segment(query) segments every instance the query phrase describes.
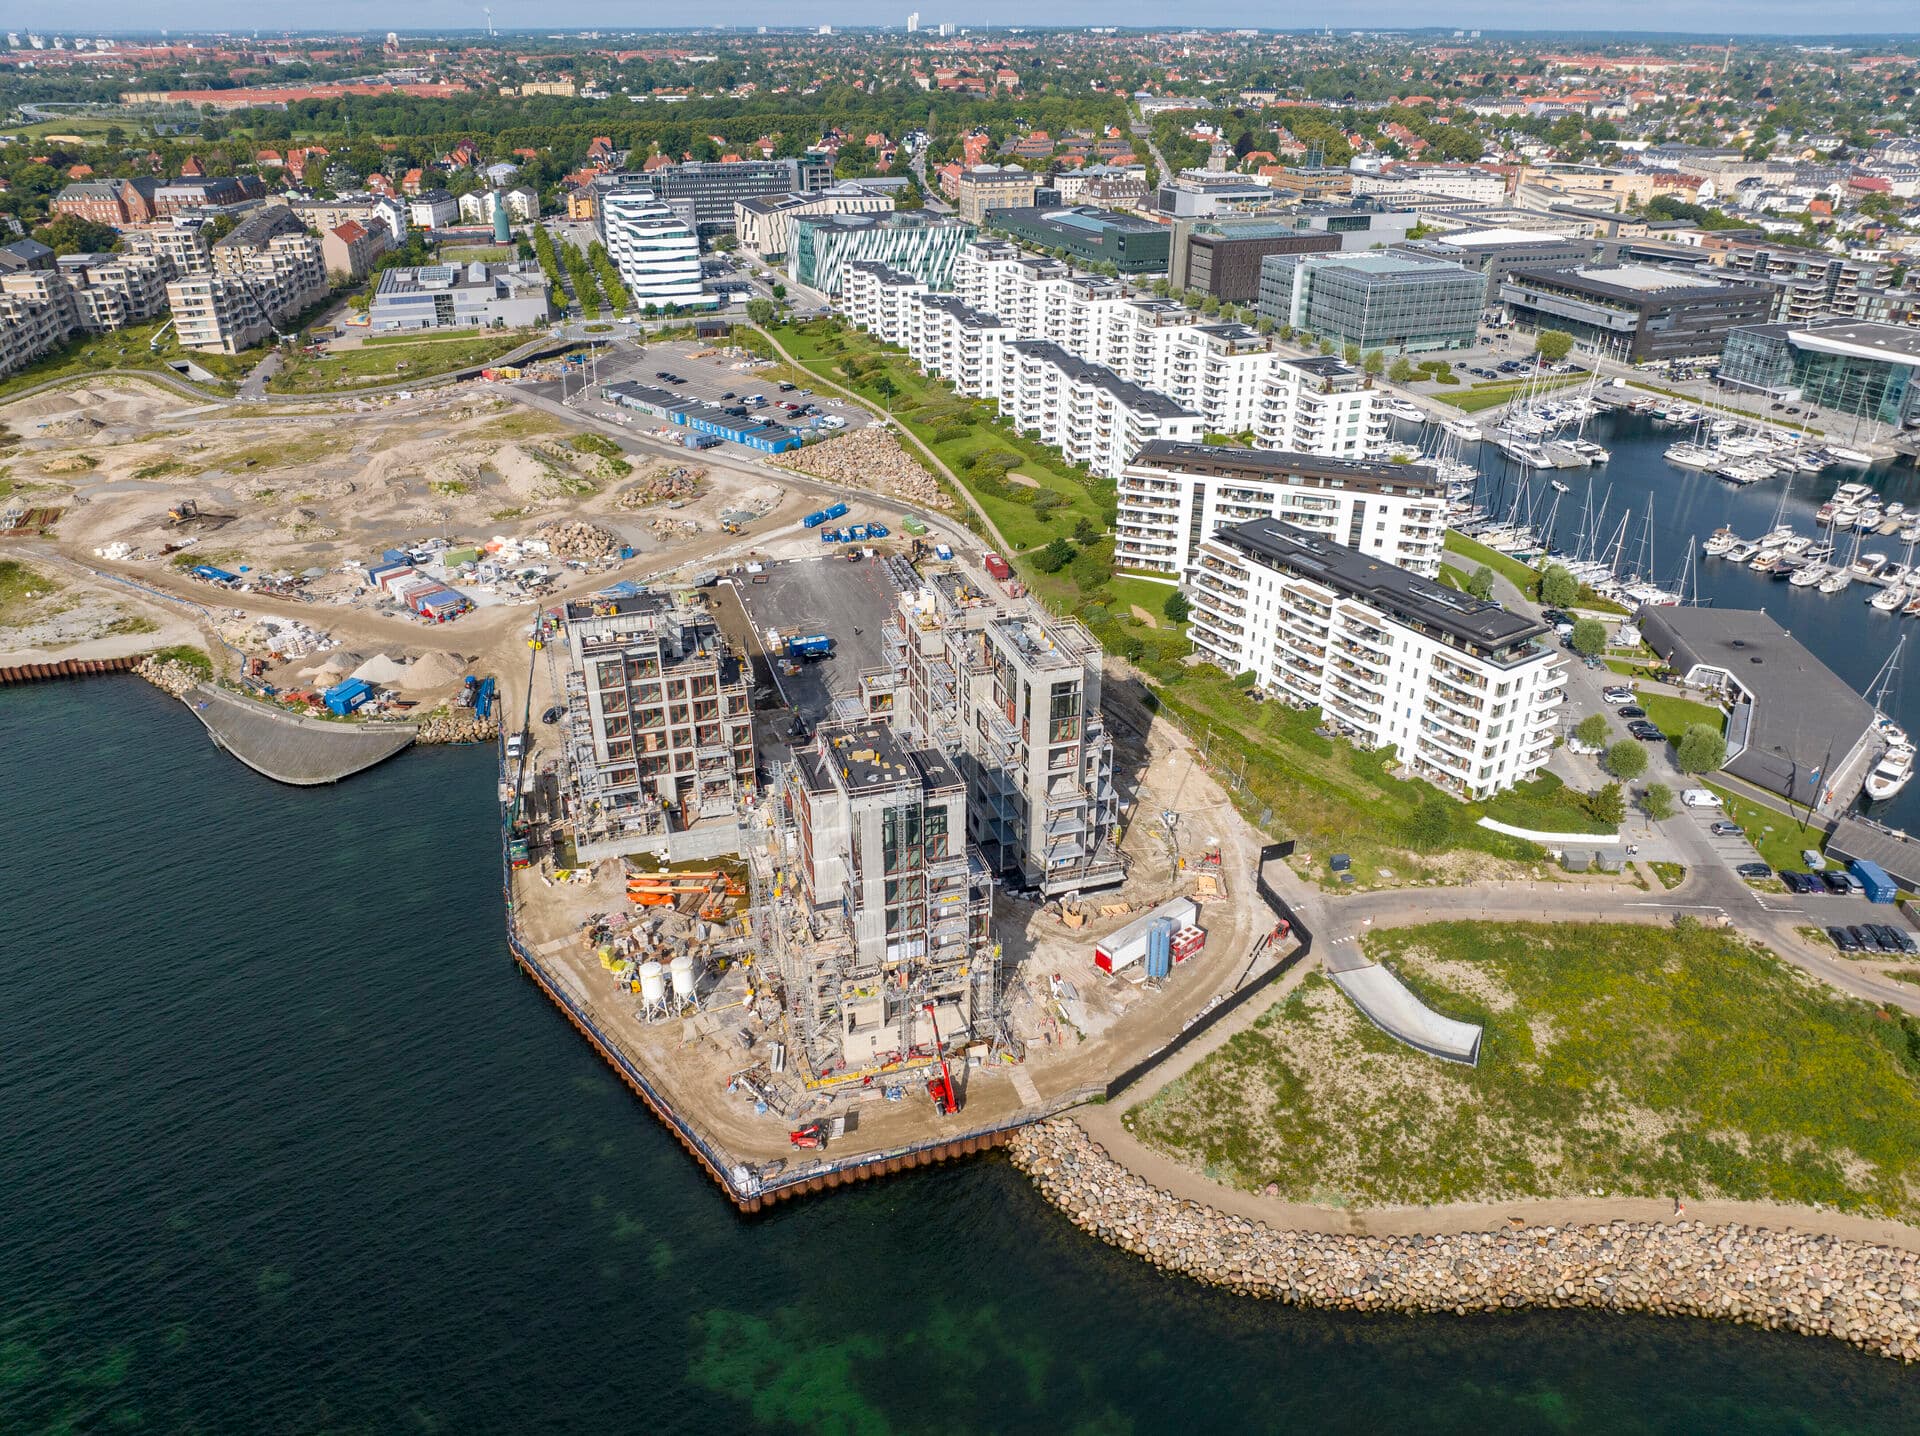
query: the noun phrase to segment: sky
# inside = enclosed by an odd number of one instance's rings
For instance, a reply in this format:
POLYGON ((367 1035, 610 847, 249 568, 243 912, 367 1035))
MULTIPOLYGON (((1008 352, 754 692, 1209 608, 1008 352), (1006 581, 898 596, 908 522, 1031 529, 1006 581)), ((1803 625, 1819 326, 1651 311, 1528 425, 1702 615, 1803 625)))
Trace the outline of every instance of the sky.
MULTIPOLYGON (((1834 0, 1814 6, 1803 0, 1578 0, 1548 7, 1531 0, 1464 0, 1436 6, 1423 0, 1378 0, 1341 11, 1337 28, 1446 25, 1462 27, 1739 34, 1901 34, 1920 34, 1920 7, 1911 0, 1834 0)), ((916 4, 927 28, 947 19, 962 25, 1123 25, 1296 26, 1313 23, 1322 13, 1310 6, 1280 8, 1253 0, 1201 0, 1176 7, 1139 0, 986 0, 941 12, 941 0, 786 0, 736 0, 709 13, 736 25, 899 24, 916 4)), ((261 23, 272 11, 253 0, 37 0, 0 0, 0 27, 68 32, 245 27, 261 23)), ((306 18, 341 30, 480 29, 486 0, 331 0, 306 18)), ((622 28, 648 25, 688 13, 682 8, 612 0, 499 0, 492 5, 495 26, 505 29, 622 28)))

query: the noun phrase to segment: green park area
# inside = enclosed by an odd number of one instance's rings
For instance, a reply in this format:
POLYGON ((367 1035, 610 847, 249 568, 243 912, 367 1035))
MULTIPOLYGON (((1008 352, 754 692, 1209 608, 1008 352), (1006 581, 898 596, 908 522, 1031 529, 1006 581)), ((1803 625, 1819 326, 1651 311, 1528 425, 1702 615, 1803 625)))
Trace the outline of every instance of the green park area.
POLYGON ((1538 394, 1584 381, 1584 376, 1565 376, 1531 381, 1488 382, 1474 385, 1458 393, 1442 390, 1436 391, 1431 397, 1469 413, 1479 412, 1505 404, 1529 391, 1538 394))
POLYGON ((1800 854, 1807 850, 1823 852, 1828 834, 1824 826, 1811 826, 1802 820, 1804 807, 1791 814, 1769 803, 1761 802, 1724 781, 1703 784, 1721 797, 1723 806, 1719 816, 1740 825, 1763 860, 1776 870, 1807 868, 1800 854))
POLYGON ((160 321, 103 334, 81 336, 0 381, 0 399, 54 380, 81 379, 111 371, 163 371, 171 362, 188 361, 216 377, 219 392, 230 392, 230 383, 240 380, 265 352, 236 356, 182 349, 169 321, 160 321))
POLYGON ((361 344, 327 350, 319 354, 289 350, 283 357, 281 369, 267 383, 268 392, 283 394, 328 394, 431 378, 494 360, 528 342, 525 331, 473 331, 454 338, 401 340, 399 336, 372 337, 361 344))
POLYGON ((1451 1065, 1413 1051, 1373 1027, 1331 983, 1317 974, 1185 1075, 1125 1115, 1141 1140, 1228 1184, 1256 1191, 1273 1184, 1284 1199, 1350 1207, 1610 1196, 1770 1200, 1912 1219, 1920 1210, 1920 1150, 1910 1135, 1920 1117, 1920 1023, 1830 993, 1735 934, 1683 920, 1672 927, 1446 923, 1373 933, 1365 946, 1435 1010, 1485 1029, 1478 1066, 1451 1065))
POLYGON ((1482 815, 1539 831, 1605 832, 1617 825, 1616 794, 1578 795, 1549 775, 1483 803, 1461 803, 1423 781, 1398 775, 1394 752, 1365 750, 1320 729, 1320 714, 1253 698, 1250 681, 1190 661, 1184 621, 1168 614, 1172 585, 1112 568, 1115 485, 1065 462, 1056 452, 1002 424, 990 404, 955 395, 944 382, 920 374, 906 355, 833 320, 771 329, 771 334, 800 367, 780 366, 764 373, 810 387, 823 380, 848 387, 897 421, 951 469, 1005 538, 1017 573, 1052 610, 1084 621, 1108 651, 1133 661, 1143 677, 1136 698, 1206 744, 1209 760, 1249 819, 1300 844, 1302 869, 1332 882, 1326 859, 1337 851, 1351 858, 1351 881, 1361 886, 1452 875, 1443 857, 1454 849, 1521 862, 1542 856, 1535 846, 1476 825, 1482 815))

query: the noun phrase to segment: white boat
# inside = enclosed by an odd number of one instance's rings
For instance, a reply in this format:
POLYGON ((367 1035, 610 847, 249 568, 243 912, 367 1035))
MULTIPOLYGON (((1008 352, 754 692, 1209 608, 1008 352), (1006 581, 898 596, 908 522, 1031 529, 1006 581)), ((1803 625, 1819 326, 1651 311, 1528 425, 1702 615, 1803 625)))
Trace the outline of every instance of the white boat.
POLYGON ((1463 418, 1447 419, 1441 424, 1444 431, 1464 443, 1480 443, 1485 437, 1484 431, 1472 420, 1463 418))
POLYGON ((1793 465, 1799 471, 1805 473, 1817 473, 1827 468, 1827 460, 1819 450, 1798 453, 1793 460, 1793 465))
POLYGON ((1882 589, 1870 599, 1870 605, 1877 610, 1889 612, 1903 608, 1911 596, 1909 591, 1904 586, 1896 584, 1882 589))
POLYGON ((1610 461, 1611 455, 1607 449, 1593 441, 1578 437, 1564 441, 1565 446, 1593 464, 1603 464, 1610 461))
POLYGON ((1809 563, 1793 573, 1789 581, 1792 586, 1809 587, 1821 583, 1831 572, 1823 563, 1809 563))
POLYGON ((1541 444, 1522 438, 1503 438, 1497 441, 1497 447, 1510 458, 1527 467, 1549 468, 1554 467, 1552 459, 1541 444))
POLYGON ((1703 551, 1706 555, 1719 557, 1726 554, 1739 540, 1730 527, 1721 527, 1703 544, 1703 551))
POLYGON ((1915 752, 1912 747, 1889 749, 1866 779, 1865 788, 1868 797, 1881 802, 1894 797, 1905 787, 1912 776, 1915 752))
POLYGON ((1713 471, 1719 478, 1743 486, 1759 482, 1772 476, 1771 467, 1754 459, 1743 459, 1717 465, 1713 471))
POLYGON ((1394 417, 1411 423, 1425 423, 1428 417, 1425 410, 1404 400, 1393 400, 1387 406, 1390 414, 1394 417))
POLYGON ((1781 555, 1782 549, 1778 547, 1765 547, 1758 550, 1749 563, 1749 567, 1757 570, 1771 568, 1781 555))
POLYGON ((1872 456, 1861 451, 1845 447, 1829 446, 1827 452, 1836 463, 1852 466, 1869 467, 1873 462, 1872 456))
POLYGON ((1852 582, 1853 576, 1847 569, 1838 569, 1823 579, 1818 585, 1818 592, 1825 594, 1834 594, 1843 590, 1852 582))
POLYGON ((1706 469, 1718 462, 1720 457, 1717 451, 1709 446, 1684 441, 1668 446, 1664 455, 1667 461, 1686 468, 1697 469, 1706 469))
POLYGON ((1729 561, 1738 564, 1743 564, 1750 560, 1759 547, 1755 543, 1742 541, 1736 543, 1726 552, 1726 556, 1729 561))

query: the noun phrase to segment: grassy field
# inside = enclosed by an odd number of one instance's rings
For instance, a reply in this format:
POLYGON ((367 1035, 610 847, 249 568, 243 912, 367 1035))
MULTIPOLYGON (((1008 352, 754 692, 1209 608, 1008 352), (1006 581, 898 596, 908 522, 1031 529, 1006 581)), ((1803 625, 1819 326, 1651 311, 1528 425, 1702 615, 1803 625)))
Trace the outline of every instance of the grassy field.
POLYGON ((1540 576, 1539 571, 1515 558, 1484 545, 1465 535, 1449 529, 1444 538, 1444 549, 1461 560, 1459 566, 1464 573, 1468 574, 1483 565, 1505 578, 1530 599, 1537 599, 1540 576))
POLYGON ((236 357, 181 349, 169 327, 156 352, 150 345, 161 323, 129 327, 112 333, 80 337, 0 381, 0 399, 51 380, 79 378, 109 370, 164 370, 169 361, 187 360, 227 382, 240 380, 265 351, 254 351, 236 357))
POLYGON ((1797 813, 1791 816, 1773 807, 1744 796, 1726 785, 1706 781, 1704 785, 1722 797, 1724 817, 1741 825, 1763 860, 1776 869, 1805 869, 1800 853, 1806 849, 1825 852, 1826 828, 1804 824, 1797 813))
POLYGON ((1446 924, 1376 933, 1366 946, 1440 1012, 1485 1026, 1480 1064, 1473 1069, 1439 1062, 1404 1047, 1369 1025, 1325 979, 1313 975, 1288 999, 1125 1119, 1142 1139, 1223 1181, 1252 1190, 1272 1182, 1286 1199, 1361 1206, 1605 1195, 1773 1200, 1912 1218, 1920 1212, 1920 1025, 1831 995, 1735 935, 1686 923, 1675 927, 1446 924))
POLYGON ((1717 732, 1725 732, 1725 715, 1719 708, 1698 701, 1660 694, 1644 693, 1635 688, 1635 702, 1646 710, 1649 720, 1676 743, 1687 727, 1697 724, 1708 726, 1717 732))
POLYGON ((0 559, 0 627, 19 626, 38 617, 49 599, 63 587, 61 583, 41 571, 16 560, 0 559))
POLYGON ((522 331, 486 331, 452 339, 400 342, 367 341, 363 346, 315 356, 301 352, 288 352, 279 372, 267 382, 268 392, 283 394, 332 393, 433 377, 492 360, 525 343, 530 336, 522 331))
MULTIPOLYGON (((1451 392, 1443 388, 1434 391, 1430 397, 1469 413, 1478 412, 1504 404, 1517 397, 1528 388, 1525 382, 1503 382, 1478 383, 1462 392, 1451 392)), ((1542 393, 1583 381, 1581 376, 1561 376, 1534 385, 1534 393, 1542 393)))

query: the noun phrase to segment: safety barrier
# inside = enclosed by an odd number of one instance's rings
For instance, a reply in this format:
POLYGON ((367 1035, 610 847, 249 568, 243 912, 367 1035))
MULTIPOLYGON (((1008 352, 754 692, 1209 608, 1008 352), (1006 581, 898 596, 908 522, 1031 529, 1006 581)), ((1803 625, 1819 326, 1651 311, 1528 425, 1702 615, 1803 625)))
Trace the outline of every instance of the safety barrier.
MULTIPOLYGON (((1291 840, 1265 846, 1259 856, 1254 887, 1279 922, 1287 924, 1289 934, 1299 942, 1295 950, 1254 980, 1239 987, 1199 1015, 1169 1042, 1108 1082, 1105 1094, 1110 1101, 1278 980, 1312 953, 1313 933, 1302 925, 1291 907, 1265 879, 1266 864, 1291 855, 1294 845, 1291 840)), ((1256 960, 1274 938, 1271 932, 1257 946, 1251 960, 1256 960)))

